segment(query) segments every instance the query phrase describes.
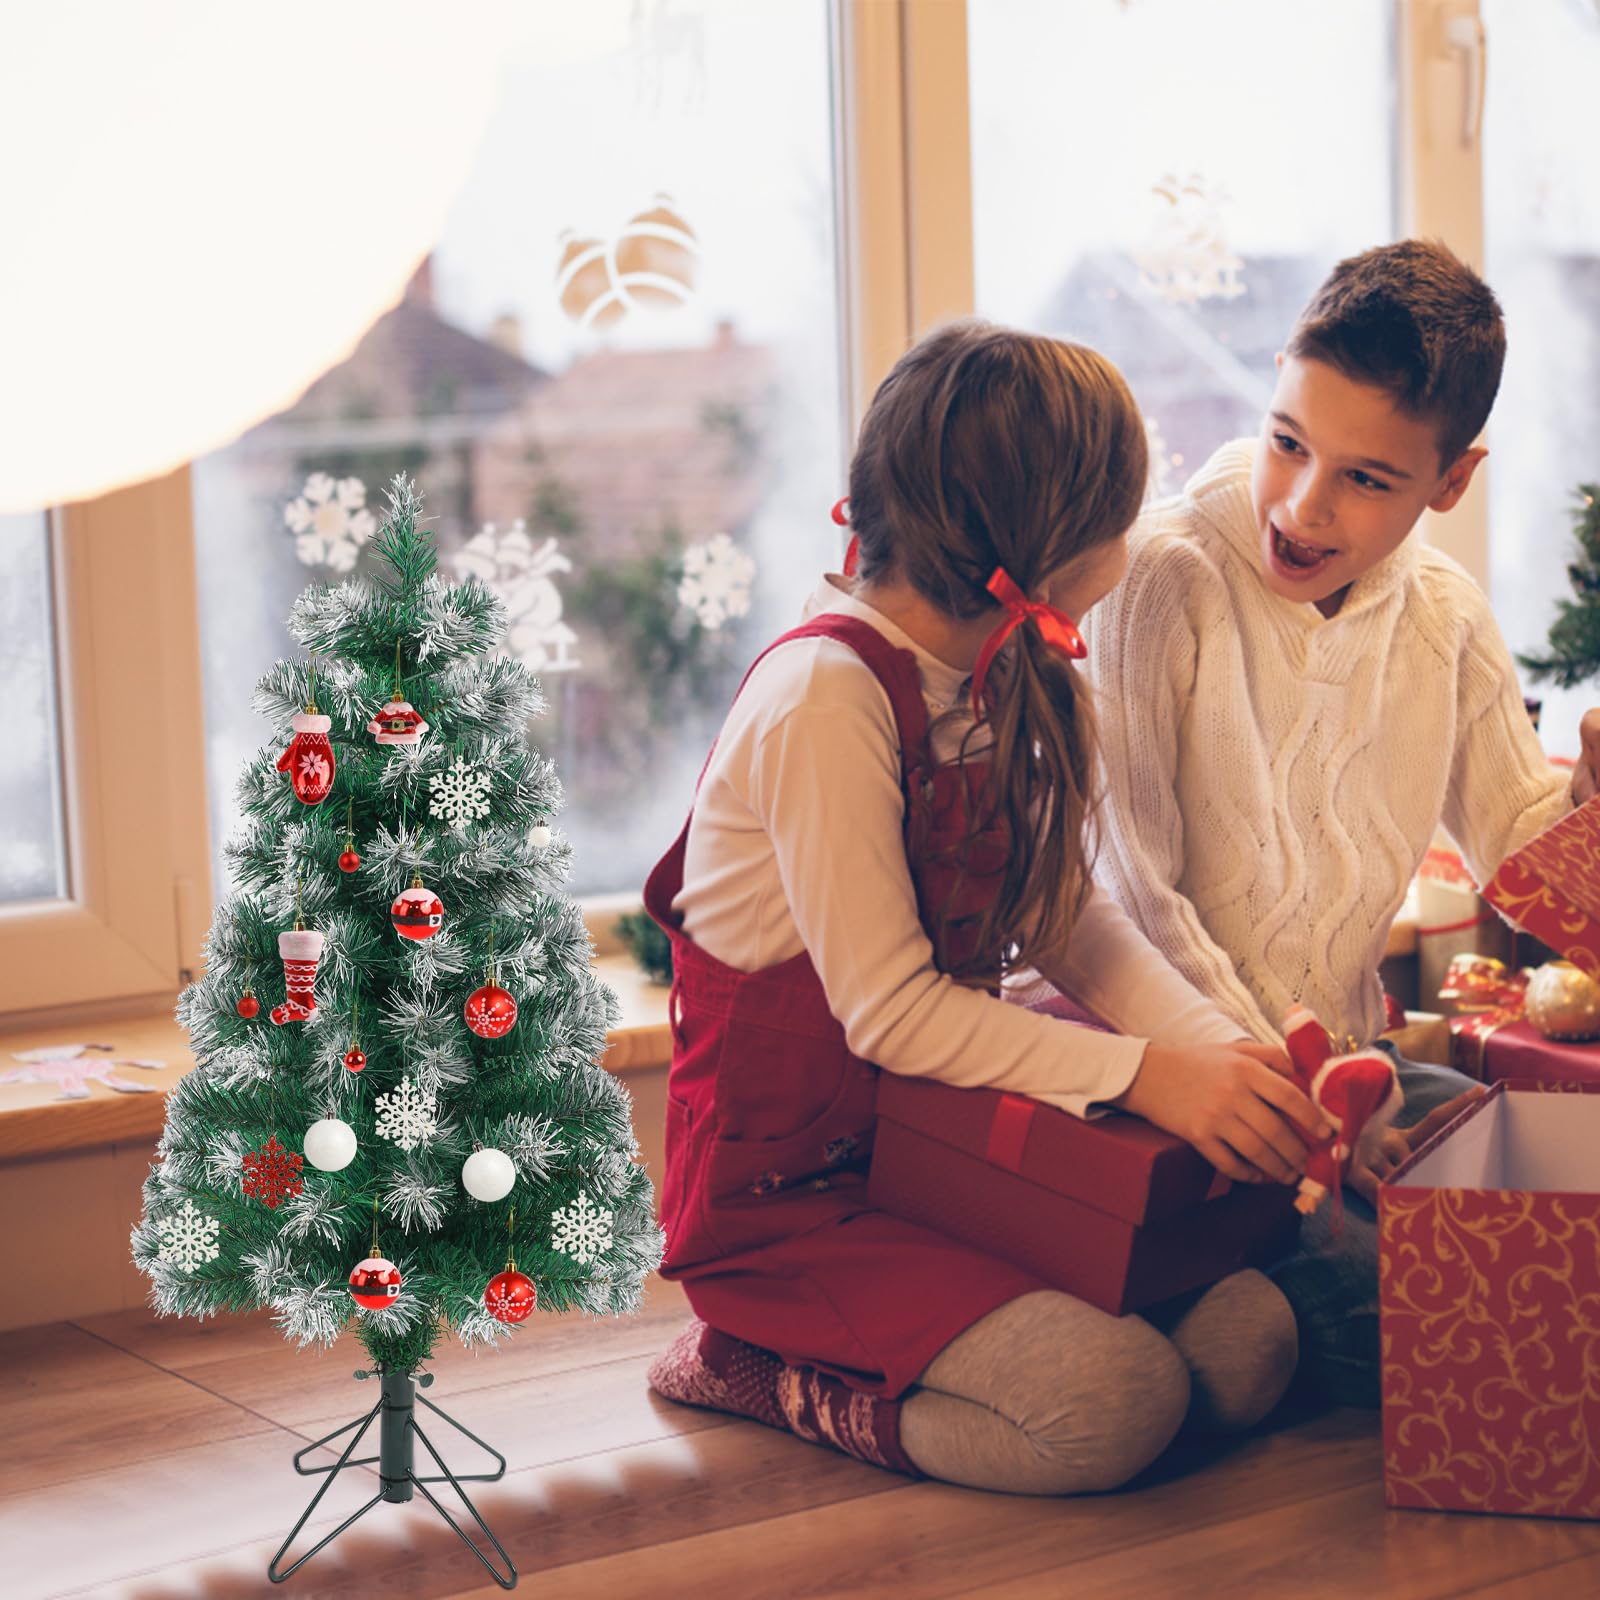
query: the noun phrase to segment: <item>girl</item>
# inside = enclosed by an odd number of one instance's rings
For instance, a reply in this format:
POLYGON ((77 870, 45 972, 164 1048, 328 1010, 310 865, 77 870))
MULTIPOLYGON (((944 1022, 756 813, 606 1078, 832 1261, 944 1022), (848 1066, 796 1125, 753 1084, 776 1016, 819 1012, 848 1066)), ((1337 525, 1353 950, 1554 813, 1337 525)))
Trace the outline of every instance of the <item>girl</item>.
POLYGON ((899 1470, 1014 1493, 1069 1493, 1118 1485, 1153 1460, 1183 1424, 1237 1429, 1257 1422, 1279 1398, 1295 1366, 1295 1327, 1286 1302, 1258 1272, 1240 1273, 1154 1318, 1109 1316, 1012 1266, 867 1206, 865 1188, 879 1069, 1019 1092, 1078 1114, 1120 1104, 1189 1139, 1230 1177, 1293 1181, 1305 1152, 1284 1116, 1320 1123, 1271 1047, 1236 1041, 1238 1030, 1164 965, 1111 901, 1091 888, 1085 843, 1095 769, 1094 721, 1070 658, 1083 655, 1074 621, 1117 582, 1147 473, 1143 424, 1120 374, 1090 349, 970 322, 935 332, 898 362, 867 412, 848 485, 860 563, 854 579, 826 579, 806 623, 781 638, 751 668, 705 769, 689 822, 646 886, 646 905, 674 942, 673 1032, 662 1202, 667 1277, 682 1280, 698 1317, 651 1368, 650 1384, 667 1398, 735 1411, 899 1470), (1026 961, 1123 1030, 1122 1036, 1078 1028, 999 999, 1000 975, 1026 961))

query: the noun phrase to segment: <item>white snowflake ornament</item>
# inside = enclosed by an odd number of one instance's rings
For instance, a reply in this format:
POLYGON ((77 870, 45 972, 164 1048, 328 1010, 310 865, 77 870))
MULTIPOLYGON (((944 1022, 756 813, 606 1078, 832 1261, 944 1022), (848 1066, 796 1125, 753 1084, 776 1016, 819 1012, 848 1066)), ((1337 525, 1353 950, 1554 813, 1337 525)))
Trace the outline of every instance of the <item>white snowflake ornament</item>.
POLYGON ((377 523, 372 513, 365 508, 366 490, 364 483, 355 476, 335 481, 328 473, 311 473, 298 497, 284 508, 284 523, 296 537, 296 557, 307 566, 325 565, 336 572, 348 572, 354 567, 360 546, 375 533, 377 523))
POLYGON ((611 1246, 613 1213, 596 1207, 584 1191, 580 1191, 573 1203, 556 1211, 552 1218, 552 1248, 583 1264, 591 1262, 611 1246))
POLYGON ((681 604, 694 612, 703 627, 714 632, 728 619, 745 616, 750 611, 750 586, 756 574, 756 564, 751 556, 738 548, 727 534, 720 533, 707 540, 690 546, 684 553, 684 570, 677 589, 677 596, 681 604))
POLYGON ((156 1228, 161 1240, 158 1250, 158 1258, 187 1273, 192 1272, 197 1266, 216 1258, 219 1253, 218 1237, 220 1226, 219 1220, 196 1210, 191 1201, 186 1199, 180 1211, 157 1221, 156 1228))
POLYGON ((1244 294, 1247 290, 1239 275, 1245 263, 1230 250, 1225 235, 1222 213, 1230 198, 1220 187, 1210 187, 1198 173, 1180 180, 1171 174, 1164 177, 1151 189, 1162 203, 1146 248, 1135 256, 1143 287, 1176 304, 1191 305, 1208 298, 1232 299, 1244 294))
POLYGON ((376 1130, 379 1136, 389 1140, 405 1151, 410 1151, 423 1143, 437 1131, 435 1098, 430 1094, 424 1094, 411 1077, 405 1077, 396 1090, 377 1096, 376 1130))
POLYGON ((431 816, 459 831, 463 831, 469 821, 480 819, 489 814, 490 777, 487 773, 458 759, 446 772, 433 774, 429 779, 431 816))

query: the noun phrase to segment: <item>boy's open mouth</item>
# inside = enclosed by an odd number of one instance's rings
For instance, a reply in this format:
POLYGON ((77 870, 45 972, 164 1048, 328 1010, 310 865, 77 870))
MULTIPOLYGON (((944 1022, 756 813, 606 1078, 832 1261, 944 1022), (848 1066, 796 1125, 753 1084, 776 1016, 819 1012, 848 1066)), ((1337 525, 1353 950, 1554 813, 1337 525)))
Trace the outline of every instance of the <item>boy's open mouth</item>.
POLYGON ((1281 568, 1296 576, 1309 576, 1318 571, 1338 552, 1332 549, 1303 543, 1289 538, 1273 522, 1270 526, 1273 555, 1281 568))

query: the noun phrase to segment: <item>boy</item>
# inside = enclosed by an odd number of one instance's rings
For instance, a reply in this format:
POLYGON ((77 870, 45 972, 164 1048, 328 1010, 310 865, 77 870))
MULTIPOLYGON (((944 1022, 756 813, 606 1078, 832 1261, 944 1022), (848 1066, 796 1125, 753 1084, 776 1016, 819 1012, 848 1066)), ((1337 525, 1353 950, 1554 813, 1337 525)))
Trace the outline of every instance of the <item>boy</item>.
MULTIPOLYGON (((1441 821, 1480 883, 1511 853, 1591 793, 1600 711, 1584 717, 1584 763, 1571 783, 1543 754, 1486 598, 1456 562, 1410 535, 1424 508, 1446 512, 1460 500, 1485 452, 1472 444, 1491 408, 1506 350, 1500 308, 1486 284, 1441 245, 1411 239, 1340 262, 1292 329, 1259 439, 1224 445, 1174 499, 1146 510, 1131 539, 1129 572, 1088 629, 1108 785, 1098 876, 1167 959, 1250 1035, 1270 1042, 1293 1003, 1307 1004, 1336 1037, 1371 1042, 1386 1024, 1378 970, 1389 926, 1441 821)), ((1370 1207, 1352 1201, 1339 1240, 1330 1240, 1326 1205, 1276 1278, 1299 1315, 1306 1366, 1339 1398, 1375 1403, 1377 1371, 1375 1238, 1370 1207)), ((1470 1086, 1457 1073, 1400 1062, 1407 1122, 1470 1086)), ((1394 1135, 1373 1169, 1352 1178, 1367 1195, 1407 1146, 1394 1135)))

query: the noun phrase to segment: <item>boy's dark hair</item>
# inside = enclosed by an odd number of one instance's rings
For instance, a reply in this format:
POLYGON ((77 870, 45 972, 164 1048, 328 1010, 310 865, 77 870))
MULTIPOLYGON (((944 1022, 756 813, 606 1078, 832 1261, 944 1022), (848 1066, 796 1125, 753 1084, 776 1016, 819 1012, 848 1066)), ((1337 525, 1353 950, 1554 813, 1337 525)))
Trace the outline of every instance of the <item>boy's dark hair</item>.
POLYGON ((1323 361, 1353 380, 1389 390, 1400 410, 1436 425, 1442 467, 1449 467, 1479 434, 1490 412, 1501 377, 1506 341, 1500 304, 1484 281, 1439 241, 1412 239, 1377 247, 1339 262, 1301 313, 1286 346, 1287 354, 1323 361))

